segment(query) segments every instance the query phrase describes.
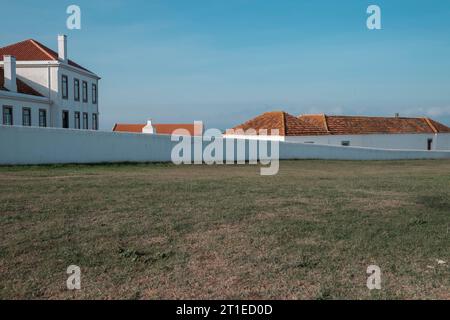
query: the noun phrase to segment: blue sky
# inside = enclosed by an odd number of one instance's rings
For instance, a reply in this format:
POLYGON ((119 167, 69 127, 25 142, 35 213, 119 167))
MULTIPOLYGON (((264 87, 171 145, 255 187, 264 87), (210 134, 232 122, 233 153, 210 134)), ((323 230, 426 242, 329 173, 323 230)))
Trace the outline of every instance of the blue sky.
POLYGON ((227 128, 265 111, 284 110, 293 114, 310 113, 392 115, 397 112, 403 115, 430 116, 450 125, 450 2, 441 0, 418 1, 310 0, 209 0, 123 1, 119 0, 63 1, 24 1, 10 1, 1 4, 2 11, 9 10, 8 14, 2 16, 2 24, 12 28, 0 28, 0 46, 32 37, 56 50, 56 34, 65 32, 69 37, 69 57, 101 76, 100 93, 101 129, 109 130, 115 122, 144 122, 148 117, 157 122, 189 122, 203 119, 208 127, 227 128), (382 11, 382 30, 371 31, 366 28, 366 10, 369 4, 378 4, 382 11), (82 30, 66 30, 66 7, 71 4, 80 5, 82 13, 82 30))

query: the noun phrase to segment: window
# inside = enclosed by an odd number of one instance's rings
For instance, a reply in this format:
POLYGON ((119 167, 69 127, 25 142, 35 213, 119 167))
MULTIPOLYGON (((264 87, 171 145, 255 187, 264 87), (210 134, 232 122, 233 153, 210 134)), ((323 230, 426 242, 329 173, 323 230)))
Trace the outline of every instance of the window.
POLYGON ((92 84, 92 102, 93 104, 97 104, 97 86, 96 84, 92 84))
POLYGON ((69 128, 69 111, 62 111, 62 127, 65 128, 69 128))
POLYGON ((342 141, 341 144, 343 146, 350 146, 350 141, 342 141))
POLYGON ((83 115, 83 129, 88 129, 88 113, 84 112, 83 115))
POLYGON ((31 126, 31 109, 29 108, 23 108, 22 111, 22 125, 25 126, 31 126))
POLYGON ((431 138, 427 140, 427 150, 429 151, 433 150, 432 149, 433 138, 432 140, 431 138))
POLYGON ((68 77, 66 75, 62 75, 62 98, 64 99, 68 99, 68 77))
POLYGON ((83 102, 88 102, 88 86, 86 81, 83 81, 82 84, 82 88, 83 102))
POLYGON ((92 129, 94 130, 98 130, 98 118, 97 114, 93 113, 95 114, 92 114, 92 129))
POLYGON ((13 125, 13 107, 9 106, 3 106, 3 124, 6 125, 13 125))
POLYGON ((42 127, 47 127, 47 113, 45 109, 40 109, 39 112, 39 126, 42 127))
POLYGON ((74 115, 74 125, 75 129, 80 129, 80 112, 75 112, 74 115))
POLYGON ((79 101, 80 99, 80 83, 79 79, 74 79, 74 99, 75 101, 79 101))

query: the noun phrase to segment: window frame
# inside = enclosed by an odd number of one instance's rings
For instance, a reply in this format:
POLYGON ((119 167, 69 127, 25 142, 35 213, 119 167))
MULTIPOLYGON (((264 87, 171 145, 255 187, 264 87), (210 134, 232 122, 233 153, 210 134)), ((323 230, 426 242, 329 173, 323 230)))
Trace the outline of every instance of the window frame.
POLYGON ((74 128, 77 129, 81 129, 81 116, 79 111, 75 111, 74 114, 74 128))
POLYGON ((39 109, 39 127, 43 127, 43 128, 47 127, 47 110, 45 109, 39 109), (43 119, 44 117, 44 122, 41 121, 42 117, 43 119), (42 116, 43 114, 43 117, 42 116), (42 125, 43 124, 45 125, 42 125))
POLYGON ((31 108, 27 107, 23 107, 22 110, 22 126, 32 126, 32 117, 31 108), (29 115, 28 113, 29 119, 29 124, 25 124, 25 111, 28 111, 29 115))
POLYGON ((62 128, 67 129, 71 128, 70 127, 70 120, 69 122, 70 112, 67 110, 62 110, 62 115, 61 113, 62 119, 61 117, 62 123, 62 128), (64 126, 64 115, 66 115, 67 126, 64 126))
POLYGON ((61 91, 62 99, 63 99, 67 100, 69 95, 68 88, 68 76, 63 74, 61 78, 61 91))
POLYGON ((92 103, 96 105, 98 100, 98 92, 97 88, 98 90, 97 84, 93 83, 92 84, 91 88, 92 92, 91 91, 92 99, 92 103))
POLYGON ((97 131, 98 129, 98 115, 97 113, 93 113, 92 116, 92 129, 97 131))
POLYGON ((83 102, 87 103, 89 99, 88 98, 88 85, 87 81, 82 81, 82 98, 83 102))
POLYGON ((432 151, 433 149, 433 140, 432 138, 428 138, 427 141, 427 151, 432 151))
POLYGON ((74 78, 74 101, 80 101, 80 80, 76 78, 74 78))
POLYGON ((83 130, 88 130, 89 128, 88 114, 87 112, 83 112, 83 130))
POLYGON ((13 112, 14 114, 13 107, 14 106, 7 105, 3 105, 2 111, 2 115, 3 119, 2 121, 3 125, 7 125, 10 126, 14 125, 14 117, 13 112), (6 123, 7 116, 6 118, 5 116, 5 112, 6 110, 10 110, 10 123, 6 123))

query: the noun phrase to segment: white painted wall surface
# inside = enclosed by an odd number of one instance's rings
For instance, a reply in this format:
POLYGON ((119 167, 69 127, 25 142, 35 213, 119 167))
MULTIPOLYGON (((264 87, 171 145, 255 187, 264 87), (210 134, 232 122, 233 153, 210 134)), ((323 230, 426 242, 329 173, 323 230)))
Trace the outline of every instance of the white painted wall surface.
MULTIPOLYGON (((394 149, 421 150, 427 150, 428 144, 428 139, 432 139, 435 143, 435 134, 367 134, 365 135, 330 135, 322 136, 300 137, 287 137, 285 141, 292 142, 310 142, 312 141, 318 144, 323 144, 341 146, 343 141, 350 141, 350 146, 367 147, 373 148, 394 149)), ((431 150, 437 150, 437 146, 434 142, 431 150)))
POLYGON ((223 134, 224 138, 229 139, 235 139, 254 140, 258 140, 277 141, 285 141, 286 136, 274 135, 249 135, 229 134, 223 134))
POLYGON ((22 125, 22 111, 24 107, 31 109, 31 116, 32 126, 39 126, 39 109, 45 109, 47 113, 47 125, 49 125, 50 107, 48 103, 40 101, 46 99, 37 99, 19 98, 24 95, 16 94, 18 96, 13 98, 14 94, 0 92, 0 124, 3 124, 3 106, 13 106, 13 125, 22 125))
POLYGON ((89 128, 92 128, 92 113, 98 114, 98 97, 97 104, 92 104, 92 84, 97 84, 97 97, 98 95, 98 78, 91 75, 89 73, 78 70, 63 64, 58 64, 50 63, 38 65, 38 64, 33 65, 18 63, 17 73, 20 79, 45 96, 50 98, 53 101, 51 118, 53 127, 62 127, 62 111, 65 110, 69 111, 69 128, 75 128, 75 116, 74 112, 77 111, 81 113, 81 118, 83 112, 88 113, 89 124, 89 128), (62 80, 62 75, 68 76, 68 99, 63 99, 61 86, 62 80), (74 101, 74 78, 80 80, 80 101, 74 101), (84 80, 88 83, 88 101, 83 103, 82 94, 82 84, 84 80))
POLYGON ((26 64, 22 62, 18 62, 17 67, 17 72, 18 78, 28 85, 53 102, 53 104, 49 114, 48 113, 49 126, 54 127, 61 124, 56 122, 58 107, 55 103, 58 93, 58 68, 57 64, 50 62, 43 62, 40 63, 26 64))
POLYGON ((373 148, 390 149, 399 150, 397 149, 416 150, 427 150, 428 144, 428 139, 433 139, 432 150, 450 150, 450 134, 368 134, 366 135, 333 135, 311 136, 276 136, 256 136, 234 135, 226 135, 225 138, 254 139, 266 139, 300 143, 341 146, 343 141, 349 141, 351 146, 373 148))
MULTIPOLYGON (((53 102, 49 116, 50 121, 49 126, 60 128, 62 127, 62 111, 65 110, 69 111, 69 128, 75 128, 75 111, 80 112, 81 116, 81 127, 82 125, 82 115, 85 111, 88 115, 89 129, 92 129, 92 114, 97 114, 98 122, 100 118, 98 104, 99 106, 99 90, 98 77, 92 74, 59 62, 53 61, 39 61, 29 62, 19 61, 17 64, 17 77, 44 96, 48 98, 53 102), (68 99, 63 99, 61 87, 63 73, 68 77, 68 99), (74 78, 80 79, 80 100, 75 102, 74 98, 74 78), (82 94, 82 84, 84 80, 88 83, 88 101, 83 103, 82 94), (92 84, 97 84, 97 104, 92 103, 92 84)), ((0 103, 2 103, 0 96, 0 103)))
POLYGON ((98 91, 99 91, 97 78, 91 76, 84 72, 77 72, 65 65, 62 65, 58 70, 58 93, 56 97, 52 98, 57 108, 56 115, 57 123, 56 127, 62 127, 62 111, 65 110, 69 111, 69 128, 75 128, 74 112, 77 111, 81 113, 85 112, 88 113, 88 123, 89 129, 92 129, 92 114, 94 113, 99 114, 98 103, 98 91), (61 83, 62 75, 66 75, 68 78, 68 99, 62 99, 61 88, 61 83), (74 101, 74 80, 75 78, 80 80, 80 101, 74 101), (83 81, 86 81, 88 85, 88 101, 83 103, 82 90, 82 85, 83 81), (92 84, 97 84, 97 104, 92 104, 92 84))
POLYGON ((436 150, 450 150, 450 133, 443 133, 441 134, 437 134, 436 139, 435 137, 436 144, 435 142, 436 148, 436 150))
MULTIPOLYGON (((0 126, 0 164, 38 164, 61 163, 89 163, 112 162, 170 162, 172 149, 178 142, 172 142, 170 135, 150 135, 126 133, 47 128, 0 126)), ((422 151, 388 150, 354 147, 328 146, 298 143, 280 142, 280 159, 331 159, 354 160, 381 160, 404 159, 450 159, 450 151, 422 151)), ((226 145, 224 142, 224 157, 231 158, 226 152, 226 145)), ((245 143, 253 143, 256 141, 245 140, 245 143)), ((248 159, 248 153, 244 156, 248 159)))

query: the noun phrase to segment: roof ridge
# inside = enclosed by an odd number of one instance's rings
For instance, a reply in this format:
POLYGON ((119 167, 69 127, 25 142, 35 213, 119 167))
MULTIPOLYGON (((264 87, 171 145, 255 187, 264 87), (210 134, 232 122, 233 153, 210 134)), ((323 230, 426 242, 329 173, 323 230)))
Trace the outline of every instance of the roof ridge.
POLYGON ((47 50, 43 48, 41 44, 37 41, 33 39, 29 39, 28 41, 29 41, 45 54, 49 57, 50 57, 51 60, 56 60, 47 50))
POLYGON ((330 132, 327 121, 327 116, 324 112, 322 115, 324 123, 325 129, 327 132, 327 133, 331 133, 330 132))
POLYGON ((280 134, 285 136, 287 131, 286 125, 286 121, 285 116, 286 118, 286 113, 283 111, 281 111, 282 117, 282 127, 283 133, 281 134, 280 132, 280 134))
POLYGON ((376 118, 387 119, 385 118, 392 119, 423 119, 423 117, 414 117, 390 116, 379 116, 361 115, 325 115, 328 117, 337 117, 356 118, 376 118))
POLYGON ((435 133, 439 133, 439 132, 436 128, 432 123, 428 117, 425 117, 423 118, 433 131, 435 133))

